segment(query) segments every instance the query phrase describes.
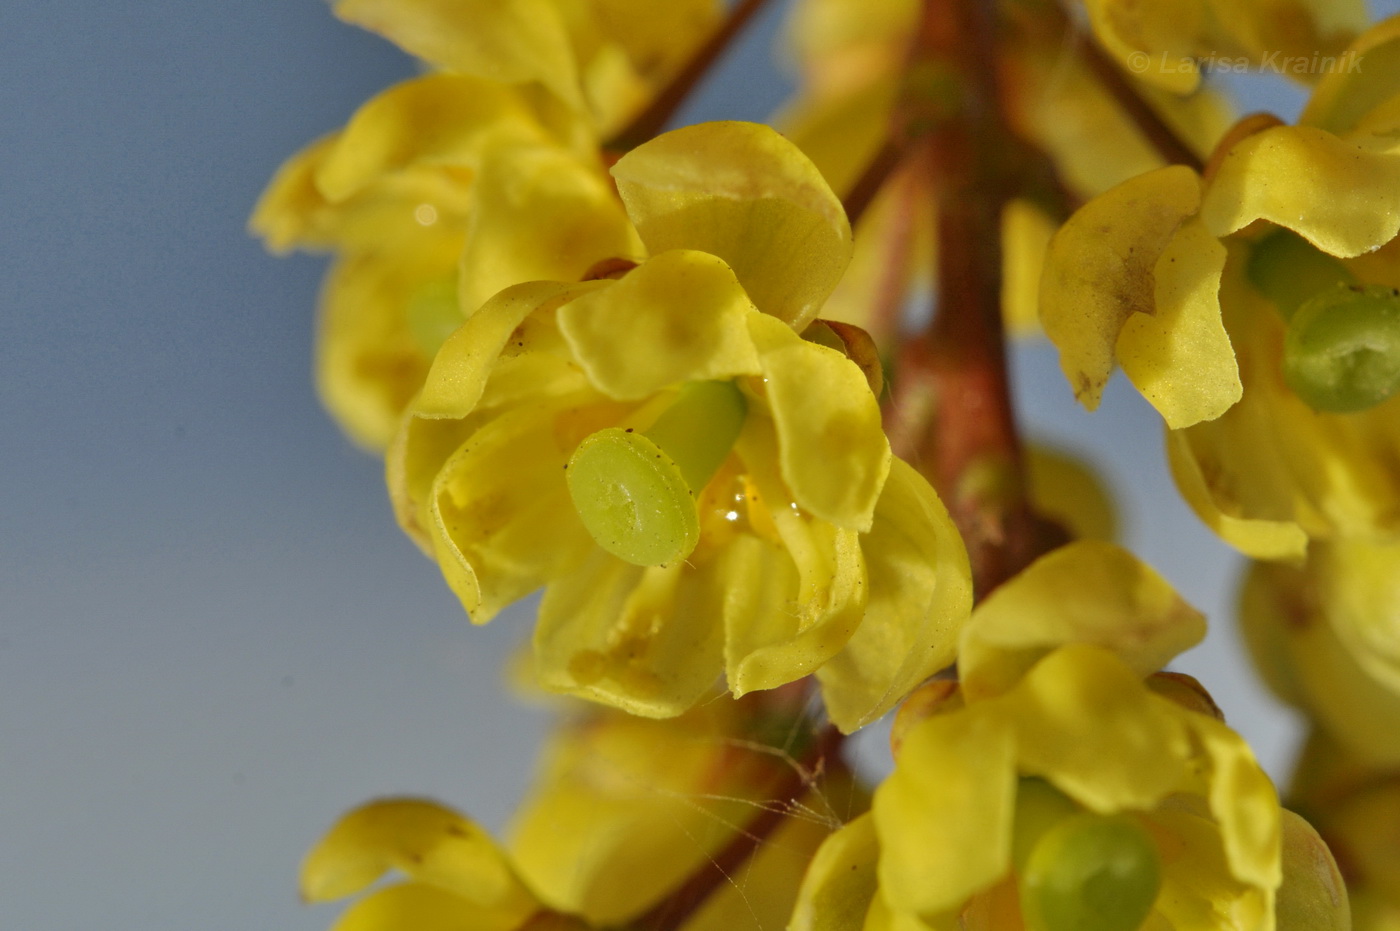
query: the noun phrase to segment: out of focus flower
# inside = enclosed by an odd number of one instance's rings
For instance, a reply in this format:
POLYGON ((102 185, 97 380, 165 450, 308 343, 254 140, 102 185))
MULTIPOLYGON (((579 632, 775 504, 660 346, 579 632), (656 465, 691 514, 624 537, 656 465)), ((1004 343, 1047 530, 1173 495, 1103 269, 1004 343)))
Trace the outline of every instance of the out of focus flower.
POLYGON ((505 290, 480 309, 443 346, 389 458, 390 485, 402 525, 434 556, 474 621, 482 624, 506 605, 544 585, 534 648, 543 684, 648 716, 671 716, 689 708, 724 671, 735 695, 817 674, 833 721, 848 731, 882 714, 925 677, 948 663, 971 596, 963 545, 933 491, 913 469, 890 457, 876 401, 859 366, 838 351, 801 338, 849 260, 850 234, 842 209, 811 163, 767 127, 733 123, 696 126, 666 134, 632 151, 612 169, 630 217, 651 257, 611 279, 570 283, 538 282, 505 290))
POLYGON ((1241 615, 1248 642, 1267 682, 1279 697, 1302 710, 1354 758, 1372 765, 1400 767, 1400 545, 1340 541, 1312 543, 1303 565, 1256 563, 1251 567, 1243 589, 1241 615))
POLYGON ((1277 126, 1239 135, 1216 156, 1205 180, 1183 165, 1161 169, 1126 182, 1091 202, 1073 217, 1052 241, 1042 286, 1042 321, 1079 400, 1094 408, 1115 365, 1120 366, 1173 430, 1169 440, 1173 469, 1186 500, 1229 542, 1259 557, 1300 556, 1308 537, 1392 535, 1400 530, 1400 474, 1393 466, 1400 444, 1396 401, 1387 399, 1400 385, 1400 302, 1391 291, 1400 276, 1393 242, 1400 225, 1400 151, 1393 142, 1400 122, 1393 50, 1400 39, 1400 20, 1393 19, 1368 30, 1355 44, 1360 73, 1333 72, 1320 81, 1299 126, 1277 126))

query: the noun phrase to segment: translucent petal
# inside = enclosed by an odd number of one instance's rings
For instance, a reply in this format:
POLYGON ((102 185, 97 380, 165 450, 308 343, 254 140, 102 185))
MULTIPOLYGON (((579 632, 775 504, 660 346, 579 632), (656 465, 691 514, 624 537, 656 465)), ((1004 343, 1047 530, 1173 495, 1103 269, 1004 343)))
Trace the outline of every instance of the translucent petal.
POLYGON ((394 868, 420 882, 453 893, 470 904, 504 913, 514 914, 518 923, 538 907, 534 899, 516 877, 502 851, 485 831, 468 819, 436 803, 419 799, 387 799, 369 803, 344 815, 303 860, 300 877, 301 894, 307 901, 326 901, 350 895, 370 885, 386 871, 394 868))
POLYGON ((566 103, 582 108, 575 58, 563 23, 554 4, 544 0, 515 0, 504 4, 494 0, 336 0, 333 8, 338 17, 387 37, 406 51, 444 70, 476 75, 507 84, 538 81, 566 103))
POLYGON ((332 925, 330 931, 403 931, 410 928, 417 931, 510 931, 521 926, 525 917, 517 910, 486 907, 431 885, 411 883, 391 886, 377 891, 354 903, 332 925))
POLYGON ((1041 319, 1047 336, 1059 349, 1062 368, 1080 402, 1090 409, 1095 409, 1113 369, 1120 334, 1131 315, 1156 313, 1156 265, 1183 222, 1197 211, 1201 189, 1197 177, 1189 168, 1175 166, 1154 171, 1119 185, 1076 212, 1051 241, 1041 287, 1041 319))
POLYGON ((604 174, 561 149, 541 146, 517 147, 494 146, 484 159, 473 187, 472 211, 460 264, 462 305, 474 310, 502 289, 523 282, 539 280, 577 281, 598 261, 611 257, 639 258, 642 248, 604 174))
POLYGON ((735 448, 776 531, 780 546, 753 535, 743 535, 726 546, 722 559, 727 679, 734 694, 775 687, 813 672, 843 648, 859 624, 869 588, 857 533, 798 512, 775 469, 777 458, 772 428, 763 418, 751 416, 735 448))
POLYGON ((1200 214, 1215 235, 1225 237, 1262 218, 1296 232, 1330 255, 1346 257, 1368 252, 1390 241, 1400 229, 1400 156, 1372 151, 1319 129, 1306 126, 1283 126, 1257 133, 1236 143, 1221 163, 1204 196, 1200 214))
POLYGON ((971 580, 965 549, 954 525, 929 483, 904 461, 896 459, 877 503, 872 531, 860 537, 870 592, 861 624, 843 650, 816 671, 829 717, 844 732, 850 733, 883 715, 919 683, 953 662, 959 633, 971 607, 971 580))
POLYGON ((767 316, 752 315, 747 318, 748 330, 758 351, 768 403, 777 432, 783 479, 800 507, 843 528, 867 531, 871 526, 875 504, 890 468, 891 456, 878 405, 859 366, 835 351, 801 339, 787 327, 767 316))
POLYGON ((1179 227, 1154 267, 1154 314, 1133 314, 1125 321, 1116 346, 1116 356, 1126 375, 1163 417, 1169 427, 1180 428, 1220 416, 1241 397, 1242 391, 1234 350, 1222 322, 1218 292, 1227 252, 1198 218, 1190 218, 1179 227))
POLYGON ((616 281, 561 308, 558 319, 561 330, 592 383, 609 396, 621 399, 639 399, 685 381, 719 379, 761 372, 758 356, 744 321, 754 314, 752 305, 725 263, 710 254, 681 250, 658 254, 616 281))
POLYGON ((430 505, 430 532, 435 554, 449 586, 456 593, 474 623, 485 623, 503 608, 575 566, 595 546, 571 504, 563 468, 573 450, 560 444, 556 423, 569 406, 557 401, 513 409, 482 424, 441 466, 433 483, 430 505))
POLYGON ((872 811, 881 846, 878 873, 882 897, 897 911, 932 917, 960 908, 968 897, 991 886, 1009 870, 1016 777, 1014 730, 1009 720, 989 709, 971 709, 962 713, 936 716, 920 722, 907 733, 895 772, 876 790, 872 811))
POLYGON ((1138 674, 1105 648, 1087 644, 1070 644, 1042 658, 1011 691, 997 700, 1015 726, 1021 773, 1041 776, 1089 809, 1102 813, 1149 808, 1184 782, 1190 749, 1177 708, 1149 693, 1138 674), (1103 764, 1110 759, 1117 762, 1111 769, 1103 764))
POLYGON ((842 205, 814 165, 793 144, 765 125, 731 122, 699 124, 667 133, 635 148, 611 169, 629 214, 652 255, 672 249, 696 249, 724 258, 758 308, 783 320, 799 331, 811 321, 842 275, 851 257, 851 232, 842 205))
POLYGON ((522 96, 509 87, 464 75, 431 74, 395 85, 366 102, 354 115, 315 170, 315 185, 327 199, 334 202, 346 199, 377 178, 417 162, 475 166, 488 146, 508 141, 545 143, 549 140, 522 96))
POLYGON ((969 699, 989 697, 1009 691, 1042 658, 1065 643, 1092 643, 1113 651, 1137 676, 1144 677, 1166 665, 1173 657, 1201 641, 1205 634, 1205 618, 1181 598, 1168 582, 1126 550, 1107 542, 1081 541, 1056 549, 989 594, 978 606, 964 632, 959 657, 959 671, 963 690, 969 699))
POLYGON ((591 555, 568 573, 557 574, 546 589, 534 635, 535 652, 541 683, 548 689, 579 695, 643 717, 672 717, 686 710, 713 686, 722 669, 723 615, 726 592, 722 567, 725 561, 692 567, 683 563, 642 569, 624 562, 594 547, 591 555))
POLYGON ((789 924, 789 931, 850 931, 861 928, 870 905, 877 892, 876 862, 880 852, 873 816, 867 814, 849 822, 825 841, 811 861, 789 924))

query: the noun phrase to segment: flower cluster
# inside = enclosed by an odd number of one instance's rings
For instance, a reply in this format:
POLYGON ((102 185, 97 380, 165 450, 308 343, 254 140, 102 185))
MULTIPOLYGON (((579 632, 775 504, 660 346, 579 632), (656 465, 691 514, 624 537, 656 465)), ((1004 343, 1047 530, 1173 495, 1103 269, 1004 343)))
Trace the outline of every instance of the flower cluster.
POLYGON ((338 0, 337 14, 382 34, 425 62, 424 74, 387 90, 281 168, 255 210, 251 227, 273 247, 331 251, 315 366, 325 403, 353 440, 383 454, 393 512, 478 625, 540 591, 529 659, 532 681, 569 709, 505 843, 437 801, 386 798, 348 813, 306 857, 301 890, 313 902, 357 895, 337 931, 792 928, 796 931, 1322 931, 1351 928, 1350 886, 1361 929, 1395 928, 1400 697, 1400 87, 1400 18, 1371 26, 1355 1, 983 3, 972 0, 798 0, 788 34, 803 83, 775 125, 715 121, 661 132, 673 110, 763 1, 644 4, 629 0, 338 0), (1181 495, 1226 540, 1254 558, 1240 608, 1246 636, 1270 686, 1308 717, 1313 735, 1288 800, 1318 826, 1291 812, 1200 682, 1162 669, 1205 636, 1205 618, 1113 538, 1112 509, 1090 471, 1058 455, 1022 446, 1008 392, 1003 334, 1044 330, 1076 395, 1092 409, 1119 367, 1161 415, 1181 495), (1225 99, 1200 78, 1223 56, 1260 69, 1282 55, 1354 62, 1295 75, 1316 85, 1298 125, 1255 115, 1231 125, 1225 99), (867 792, 839 756, 841 739, 893 711, 893 774, 867 792), (932 291, 932 324, 910 303, 932 291), (407 881, 373 887, 391 869, 407 881))

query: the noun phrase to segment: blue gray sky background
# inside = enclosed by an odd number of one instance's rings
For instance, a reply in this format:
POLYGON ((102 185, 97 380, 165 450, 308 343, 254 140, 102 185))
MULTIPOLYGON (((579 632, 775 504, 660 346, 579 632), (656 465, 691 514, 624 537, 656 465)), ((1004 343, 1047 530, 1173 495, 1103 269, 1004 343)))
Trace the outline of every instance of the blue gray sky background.
MULTIPOLYGON (((51 1, 0 4, 0 296, 0 478, 0 927, 30 931, 324 929, 335 909, 300 907, 293 887, 298 857, 343 809, 378 794, 436 795, 498 828, 522 789, 546 716, 505 696, 497 671, 530 625, 526 610, 473 630, 429 563, 393 527, 377 462, 348 444, 320 411, 309 384, 312 312, 322 261, 270 258, 243 230, 253 200, 280 161, 312 138, 341 124, 363 99, 414 69, 390 44, 335 21, 320 0, 246 0, 240 3, 51 1)), ((1018 400, 1036 435, 1098 455, 1120 500, 1130 543, 1217 621, 1209 642, 1182 665, 1202 678, 1277 774, 1291 749, 1289 718, 1262 697, 1226 623, 1237 562, 1174 498, 1161 457, 1158 418, 1120 383, 1093 417, 1075 408, 1045 345, 1016 350, 1018 400)), ((776 32, 771 10, 744 44, 723 79, 704 88, 686 119, 763 118, 784 96, 764 63, 776 32)), ((878 735, 865 741, 870 759, 879 758, 878 735)))

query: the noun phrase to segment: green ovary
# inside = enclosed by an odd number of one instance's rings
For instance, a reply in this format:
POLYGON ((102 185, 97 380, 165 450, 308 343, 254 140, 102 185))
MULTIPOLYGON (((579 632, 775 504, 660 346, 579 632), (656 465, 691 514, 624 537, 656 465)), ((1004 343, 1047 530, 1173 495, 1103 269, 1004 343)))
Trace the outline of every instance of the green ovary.
POLYGON ((1312 296, 1339 284, 1354 284, 1355 278, 1340 260, 1318 249, 1302 237, 1286 229, 1277 229, 1253 245, 1247 267, 1248 277, 1257 289, 1269 299, 1285 319, 1291 319, 1302 304, 1312 296))
POLYGON ((1137 931, 1148 916, 1161 886, 1161 861, 1151 836, 1129 816, 1080 813, 1061 820, 1039 838, 1020 875, 1020 898, 1027 931, 1137 931))
POLYGON ((407 327, 415 343, 430 357, 434 356, 446 338, 463 323, 463 316, 459 308, 457 283, 455 277, 430 281, 418 287, 408 300, 405 309, 407 327))
POLYGON ((1400 390, 1400 291, 1384 286, 1335 285, 1302 303, 1289 325, 1284 348, 1283 371, 1285 382, 1302 400, 1315 410, 1332 413, 1349 413, 1363 411, 1384 402, 1400 390))
POLYGON ((567 466, 567 483, 574 505, 587 530, 602 548, 628 562, 640 566, 662 566, 688 556, 700 540, 696 497, 726 458, 743 424, 747 406, 742 392, 731 382, 709 381, 686 384, 675 401, 643 434, 610 427, 591 434, 577 447, 567 466))

